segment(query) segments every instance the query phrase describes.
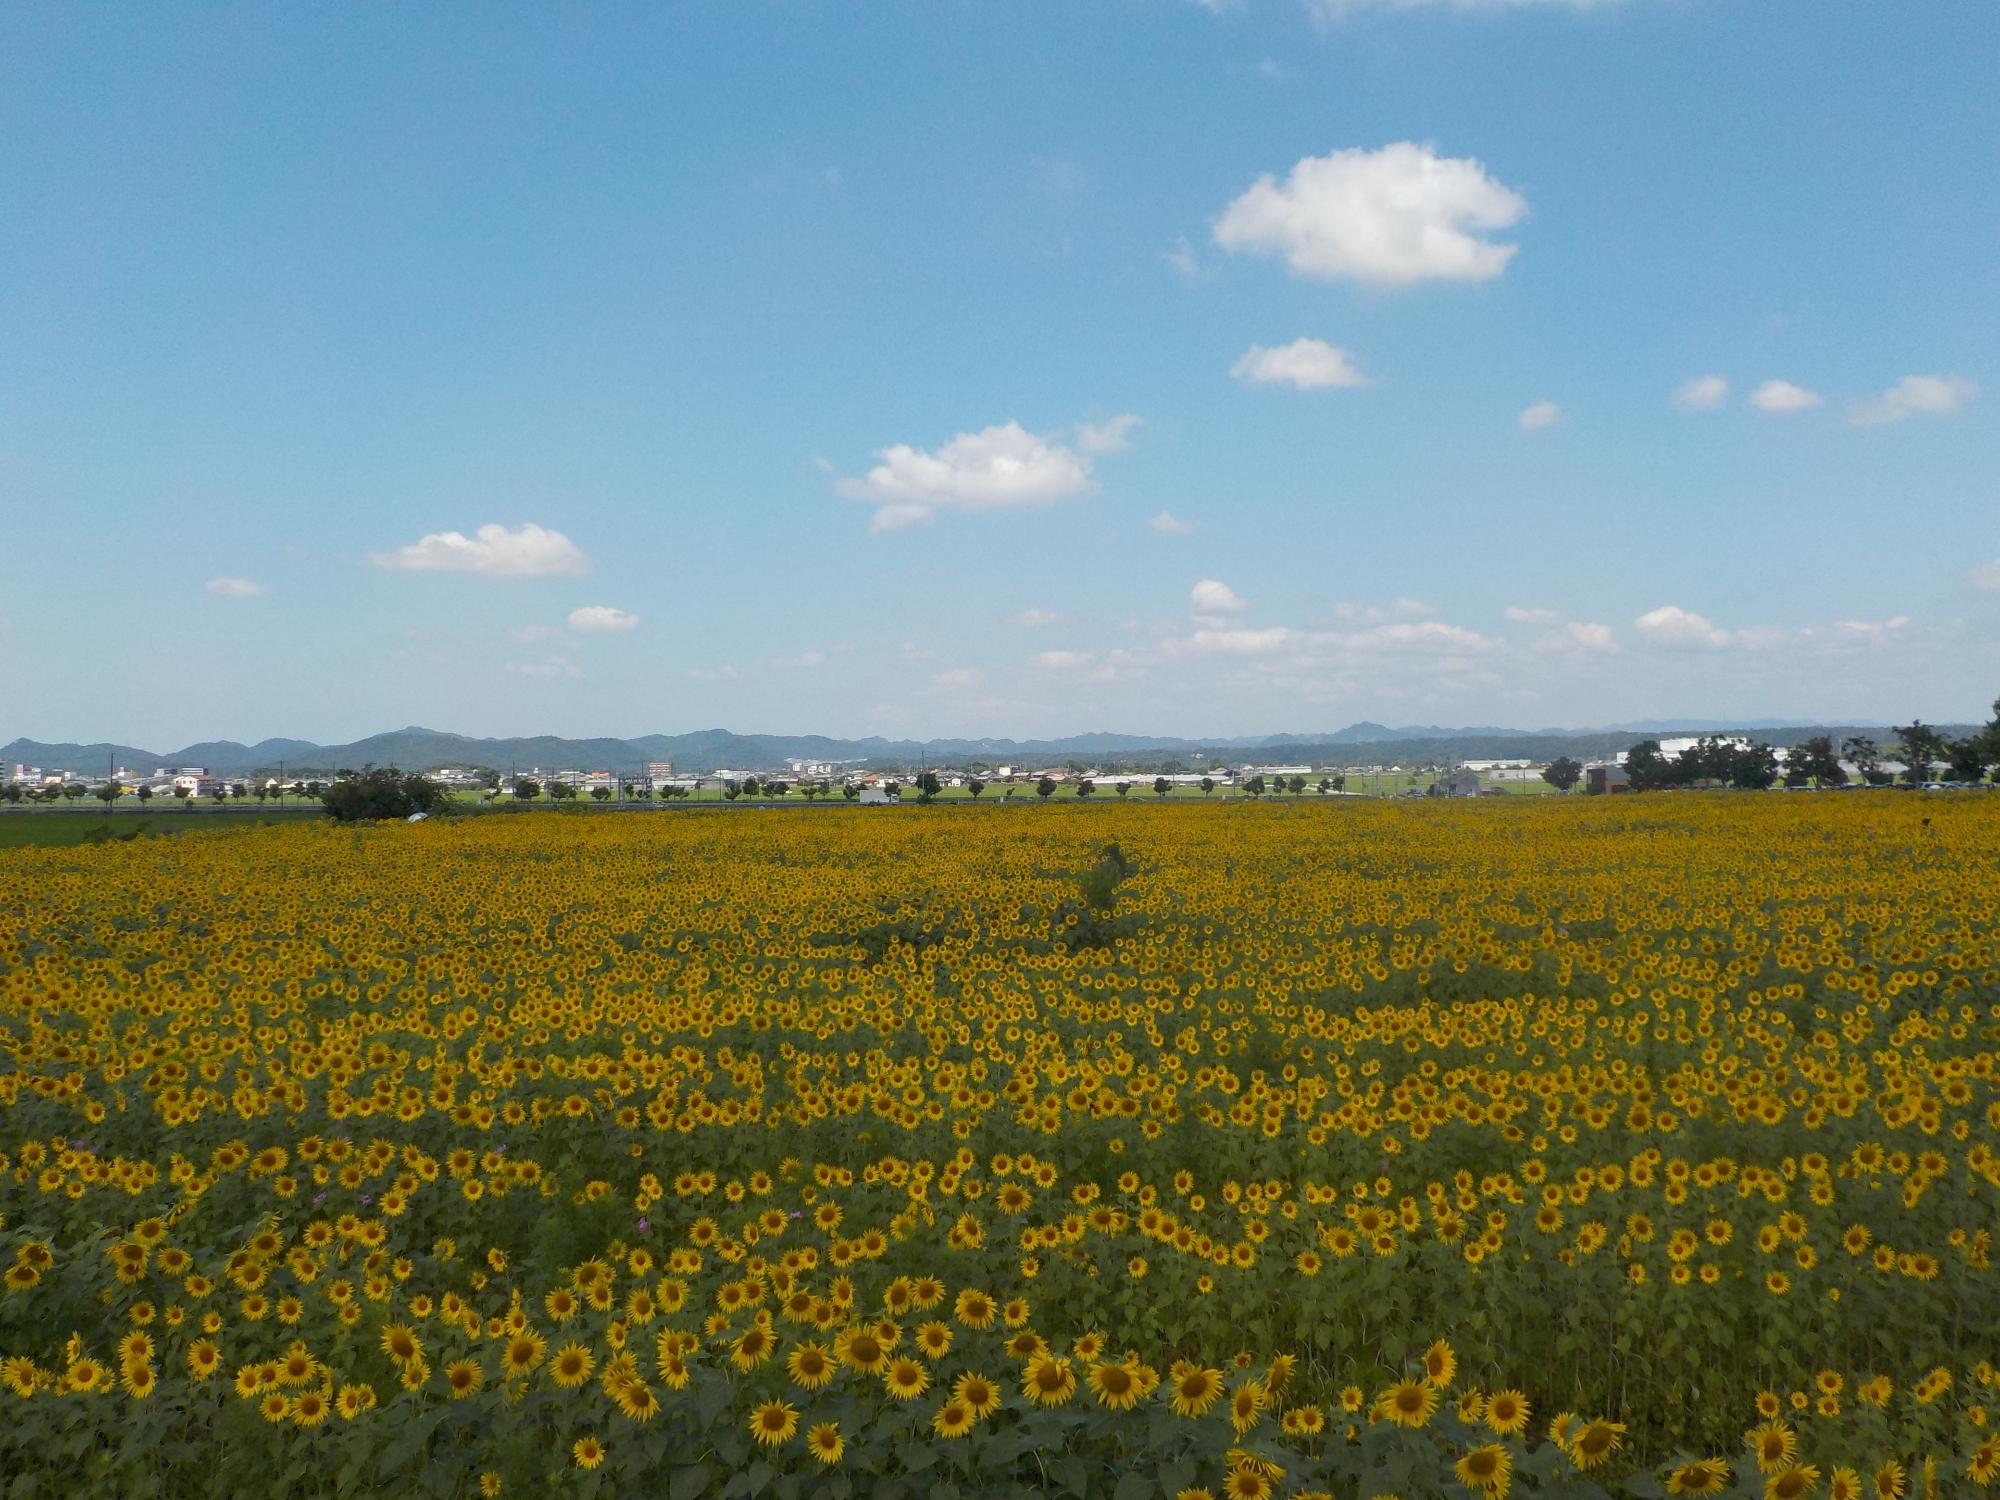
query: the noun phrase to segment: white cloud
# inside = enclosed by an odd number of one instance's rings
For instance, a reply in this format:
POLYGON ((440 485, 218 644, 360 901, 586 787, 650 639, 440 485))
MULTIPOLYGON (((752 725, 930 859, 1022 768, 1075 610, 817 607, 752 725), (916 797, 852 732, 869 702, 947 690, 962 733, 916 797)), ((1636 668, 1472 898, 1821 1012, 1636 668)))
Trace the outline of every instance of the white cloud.
POLYGON ((1094 658, 1091 652, 1074 650, 1048 650, 1037 653, 1032 659, 1034 664, 1040 667, 1053 670, 1072 670, 1090 665, 1094 658))
POLYGON ((1821 404, 1821 397, 1816 393, 1781 379, 1771 379, 1759 386, 1749 398, 1751 404, 1766 413, 1783 415, 1796 413, 1821 404))
POLYGON ((1403 141, 1375 150, 1349 149, 1300 160, 1281 183, 1267 173, 1228 205, 1213 227, 1215 243, 1230 251, 1282 254, 1295 273, 1320 279, 1347 278, 1382 287, 1404 287, 1429 279, 1485 281, 1501 274, 1518 247, 1482 238, 1480 234, 1513 226, 1527 213, 1526 200, 1491 177, 1477 159, 1439 157, 1432 146, 1403 141))
POLYGON ((403 570, 468 572, 492 577, 577 576, 588 570, 588 557, 562 533, 527 522, 514 531, 494 522, 480 527, 472 538, 455 531, 426 534, 416 542, 388 552, 371 554, 370 560, 378 567, 403 570))
POLYGON ((1247 602, 1241 598, 1226 584, 1212 579, 1204 579, 1197 582, 1191 590, 1190 597, 1194 610, 1199 613, 1214 614, 1240 612, 1248 608, 1247 602))
POLYGON ((683 675, 698 681, 731 681, 739 679, 740 673, 733 664, 724 664, 717 667, 692 667, 683 669, 683 675))
POLYGON ((1436 607, 1424 601, 1401 596, 1384 607, 1345 601, 1334 604, 1332 611, 1333 617, 1345 623, 1375 624, 1390 620, 1418 618, 1438 613, 1436 607))
POLYGON ((1560 613, 1552 608, 1509 606, 1503 610, 1503 619, 1513 623, 1544 625, 1554 625, 1560 618, 1560 613))
POLYGON ((1850 640, 1871 641, 1883 640, 1904 629, 1911 622, 1907 615, 1897 615, 1881 621, 1847 619, 1837 622, 1834 628, 1836 636, 1850 640))
POLYGON ((204 585, 205 591, 222 597, 240 599, 258 596, 266 592, 263 586, 251 580, 235 577, 219 577, 208 580, 204 585))
POLYGON ((1230 373, 1241 382, 1260 384, 1283 383, 1300 390, 1359 387, 1370 382, 1352 365, 1350 352, 1314 338, 1302 337, 1287 345, 1269 348, 1253 343, 1232 367, 1230 373))
POLYGON ((1969 576, 1974 587, 1984 590, 2000 591, 2000 557, 1992 561, 1971 569, 1969 576))
POLYGON ((1247 628, 1212 620, 1202 624, 1188 636, 1163 643, 1169 655, 1199 654, 1204 655, 1266 656, 1287 653, 1303 662, 1405 652, 1424 654, 1485 651, 1494 643, 1476 632, 1446 622, 1426 620, 1378 624, 1355 630, 1307 631, 1287 627, 1247 628))
POLYGON ((1185 234, 1176 237, 1175 243, 1160 252, 1161 259, 1184 280, 1191 282, 1201 279, 1204 273, 1198 254, 1185 234))
POLYGON ((810 669, 824 664, 827 658, 823 652, 816 650, 808 650, 792 656, 774 658, 773 665, 789 669, 810 669))
POLYGON ((1942 415, 1956 414, 1979 391, 1976 382, 1962 376, 1909 375, 1878 396, 1857 401, 1849 408, 1848 421, 1853 426, 1872 426, 1895 422, 1917 414, 1942 415))
POLYGON ((1196 652, 1236 655, 1261 655, 1277 651, 1296 641, 1298 633, 1287 627, 1277 626, 1262 629, 1242 628, 1204 628, 1195 630, 1188 640, 1188 646, 1196 652))
POLYGON ((508 633, 511 639, 520 643, 537 643, 554 638, 560 633, 548 626, 537 624, 530 624, 512 628, 508 633))
POLYGON ((1416 647, 1473 651, 1484 650, 1493 644, 1489 639, 1472 630, 1440 621, 1422 621, 1376 625, 1364 631, 1337 633, 1325 638, 1328 643, 1355 650, 1416 647))
POLYGON ((960 667, 939 672, 933 675, 930 680, 933 688, 942 691, 960 691, 977 685, 981 677, 977 670, 967 667, 960 667))
POLYGON ((639 625, 639 618, 634 614, 619 608, 603 605, 582 606, 570 612, 567 618, 571 630, 584 633, 608 633, 633 631, 639 625))
POLYGON ((1122 451, 1129 447, 1130 435, 1135 428, 1143 424, 1143 419, 1134 414, 1128 413, 1113 417, 1101 424, 1080 424, 1077 429, 1077 447, 1087 453, 1098 454, 1122 451))
POLYGON ((893 503, 878 507, 871 518, 870 533, 886 533, 898 531, 930 520, 935 513, 930 506, 914 503, 893 503))
POLYGON ((1571 621, 1539 638, 1535 644, 1537 650, 1586 654, 1609 654, 1619 651, 1614 634, 1608 626, 1597 623, 1571 621))
POLYGON ((1014 615, 1011 620, 1016 626, 1037 627, 1051 625, 1059 622, 1065 617, 1059 612, 1042 608, 1027 608, 1014 615))
POLYGON ((1717 409, 1725 399, 1728 391, 1728 381, 1720 375, 1709 374, 1692 378, 1675 389, 1670 398, 1672 405, 1684 411, 1703 411, 1717 409))
POLYGON ((1193 523, 1176 516, 1171 511, 1163 510, 1147 519, 1147 525, 1153 530, 1161 534, 1180 535, 1191 534, 1196 529, 1193 523))
POLYGON ((892 531, 930 520, 940 508, 973 511, 1046 505, 1093 488, 1089 458, 1067 446, 1027 432, 1015 421, 971 433, 960 433, 933 453, 900 443, 878 451, 881 462, 862 477, 843 480, 837 488, 842 495, 877 505, 871 531, 892 531))
POLYGON ((1518 422, 1521 429, 1527 431, 1539 430, 1555 425, 1563 419, 1563 412, 1558 404, 1549 400, 1541 400, 1530 405, 1521 412, 1518 422))
POLYGON ((580 669, 571 661, 559 655, 551 655, 539 661, 508 664, 507 669, 510 673, 536 679, 577 678, 582 676, 580 669))
POLYGON ((1719 629, 1703 616, 1669 603, 1639 616, 1634 623, 1643 635, 1656 643, 1669 646, 1719 648, 1729 642, 1729 633, 1719 629))

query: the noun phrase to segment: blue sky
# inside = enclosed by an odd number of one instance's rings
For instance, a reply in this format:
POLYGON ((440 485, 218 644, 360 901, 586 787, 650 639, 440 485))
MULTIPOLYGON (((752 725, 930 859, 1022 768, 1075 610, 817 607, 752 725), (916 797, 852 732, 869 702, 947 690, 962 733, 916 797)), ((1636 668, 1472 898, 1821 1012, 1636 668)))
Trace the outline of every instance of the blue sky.
POLYGON ((632 734, 702 727, 890 735, 1301 732, 1355 721, 1577 726, 1650 716, 1981 719, 2000 688, 2000 90, 2000 10, 1982 2, 1837 8, 1778 0, 1097 1, 1087 4, 12 8, 0 22, 0 578, 0 739, 346 738, 412 721, 474 733, 632 734))

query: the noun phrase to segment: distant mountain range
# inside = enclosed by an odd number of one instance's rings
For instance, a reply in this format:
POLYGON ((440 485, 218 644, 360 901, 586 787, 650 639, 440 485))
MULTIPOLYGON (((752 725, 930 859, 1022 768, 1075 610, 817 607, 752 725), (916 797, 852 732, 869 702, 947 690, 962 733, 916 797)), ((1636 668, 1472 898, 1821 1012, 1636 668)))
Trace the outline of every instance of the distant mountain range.
MULTIPOLYGON (((1108 765, 1136 761, 1267 758, 1326 763, 1433 761, 1447 758, 1593 756, 1626 748, 1638 736, 1733 732, 1760 734, 1776 744, 1792 743, 1816 733, 1890 735, 1882 726, 1820 726, 1765 721, 1648 720, 1588 729, 1519 730, 1495 727, 1388 726, 1364 721, 1333 732, 1208 739, 1092 733, 1053 739, 940 739, 924 741, 735 733, 721 729, 626 739, 556 737, 475 738, 413 726, 337 746, 275 737, 252 745, 211 740, 164 752, 119 744, 47 743, 19 737, 0 749, 1 774, 16 762, 88 775, 116 766, 138 771, 198 764, 223 777, 284 769, 293 775, 383 764, 420 771, 453 766, 640 771, 650 762, 670 761, 685 772, 776 769, 793 759, 901 766, 918 761, 1006 763, 1082 760, 1108 765)), ((1957 733, 1970 726, 1940 726, 1957 733)))

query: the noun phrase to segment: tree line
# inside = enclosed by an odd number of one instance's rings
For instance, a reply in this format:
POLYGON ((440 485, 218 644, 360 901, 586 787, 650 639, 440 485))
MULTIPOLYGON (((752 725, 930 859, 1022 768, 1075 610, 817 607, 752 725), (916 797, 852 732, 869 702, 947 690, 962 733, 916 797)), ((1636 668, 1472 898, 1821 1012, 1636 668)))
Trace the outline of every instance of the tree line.
POLYGON ((1974 786, 1988 779, 2000 758, 2000 700, 1994 701, 1992 720, 1969 734, 1953 738, 1919 720, 1891 729, 1896 739, 1886 748, 1867 735, 1848 736, 1837 745, 1831 736, 1814 736, 1788 749, 1781 769, 1775 749, 1761 742, 1747 744, 1717 736, 1704 736, 1672 757, 1665 754, 1658 739, 1642 740, 1627 751, 1623 768, 1632 791, 1698 786, 1727 786, 1750 790, 1768 789, 1781 779, 1788 787, 1841 787, 1853 781, 1870 786, 1889 786, 1896 780, 1886 763, 1900 760, 1904 785, 1917 786, 1937 780, 1974 786))

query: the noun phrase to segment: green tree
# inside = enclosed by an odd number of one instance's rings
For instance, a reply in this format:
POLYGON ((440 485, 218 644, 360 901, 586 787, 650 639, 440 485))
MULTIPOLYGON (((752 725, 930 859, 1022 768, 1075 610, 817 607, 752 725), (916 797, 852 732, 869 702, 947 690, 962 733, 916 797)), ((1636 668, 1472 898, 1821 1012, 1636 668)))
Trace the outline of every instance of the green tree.
POLYGON ((1627 751, 1624 766, 1630 787, 1634 792, 1658 789, 1671 784, 1674 776, 1673 764, 1663 754, 1658 739, 1648 739, 1634 745, 1627 751))
POLYGON ((1541 777, 1546 783, 1565 793, 1569 792, 1582 777, 1584 768, 1580 762, 1572 757, 1565 755, 1558 757, 1542 770, 1541 777))
POLYGON ((1845 758, 1853 763, 1864 784, 1879 785, 1886 778, 1880 767, 1880 751, 1875 739, 1865 736, 1851 736, 1844 741, 1842 748, 1845 758))
POLYGON ((1051 796, 1056 788, 1056 782, 1050 777, 1045 775, 1037 781, 1036 790, 1038 797, 1045 799, 1051 796))
POLYGON ((97 788, 94 794, 108 809, 116 802, 121 794, 121 787, 114 781, 97 788))
POLYGON ((516 799, 532 802, 541 795, 542 788, 539 782, 530 778, 517 778, 514 784, 514 795, 516 799))
POLYGON ((852 801, 857 800, 860 790, 857 784, 850 782, 843 782, 842 789, 842 794, 845 800, 852 801))
POLYGON ((600 803, 609 801, 613 794, 611 789, 606 786, 600 785, 592 788, 590 792, 592 799, 600 803))
POLYGON ((1734 763, 1734 745, 1713 736, 1703 736, 1684 749, 1671 761, 1670 778, 1671 783, 1685 786, 1708 782, 1728 782, 1734 763))
POLYGON ((141 785, 137 790, 137 796, 142 804, 149 803, 154 794, 151 785, 141 785))
POLYGON ((333 819, 343 822, 405 818, 417 813, 430 814, 445 806, 446 796, 442 787, 422 774, 370 767, 340 776, 322 792, 320 799, 333 819))
POLYGON ((1216 785, 1213 777, 1203 776, 1199 783, 1199 787, 1204 796, 1212 793, 1216 785))
POLYGON ((919 802, 926 804, 932 802, 941 791, 941 783, 936 773, 926 767, 920 774, 914 783, 919 793, 919 802))
POLYGON ((987 783, 978 776, 972 776, 967 779, 966 786, 970 797, 977 800, 986 788, 987 783))
POLYGON ((1266 789, 1266 782, 1262 774, 1257 774, 1252 776, 1243 783, 1243 787, 1246 792, 1255 797, 1262 797, 1266 789))
POLYGON ((1945 743, 1943 737, 1934 727, 1926 725, 1919 718, 1908 725, 1894 727, 1906 767, 1905 779, 1912 786, 1931 780, 1932 765, 1945 758, 1945 743))
POLYGON ((731 802, 738 800, 743 792, 743 786, 736 781, 725 781, 722 789, 725 800, 731 802))
POLYGON ((1753 745, 1735 747, 1729 770, 1729 781, 1732 786, 1746 790, 1766 790, 1775 783, 1778 773, 1775 751, 1767 744, 1758 743, 1753 745))
POLYGON ((1788 785, 1840 786, 1848 779, 1830 736, 1816 736, 1807 739, 1789 749, 1786 759, 1785 778, 1788 785))
POLYGON ((1152 784, 1152 789, 1157 797, 1165 797, 1170 789, 1171 784, 1163 774, 1155 778, 1152 784))
POLYGON ((1116 793, 1121 799, 1127 796, 1130 790, 1131 784, 1129 780, 1120 780, 1115 785, 1115 789, 1116 793))
POLYGON ((1079 798, 1086 799, 1092 795, 1095 789, 1094 781, 1085 777, 1078 782, 1076 794, 1079 798))
POLYGON ((1949 740, 1943 749, 1950 780, 1976 784, 1986 777, 1988 751, 1983 733, 1949 740))
POLYGON ((573 801, 577 796, 577 788, 572 784, 559 780, 548 783, 547 792, 551 800, 560 802, 573 801))

